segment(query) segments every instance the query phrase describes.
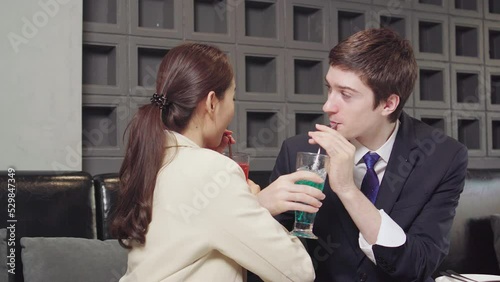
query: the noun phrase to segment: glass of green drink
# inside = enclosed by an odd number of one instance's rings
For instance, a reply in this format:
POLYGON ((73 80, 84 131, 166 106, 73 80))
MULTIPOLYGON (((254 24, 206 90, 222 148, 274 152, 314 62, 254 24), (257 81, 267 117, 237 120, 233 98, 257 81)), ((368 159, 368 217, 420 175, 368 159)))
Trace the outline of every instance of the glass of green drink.
MULTIPOLYGON (((310 171, 319 175, 324 181, 320 183, 317 183, 306 180, 300 180, 296 182, 296 184, 307 185, 323 191, 325 179, 327 175, 326 166, 329 160, 328 155, 319 154, 319 150, 318 153, 300 152, 297 153, 296 166, 297 171, 310 171)), ((317 236, 313 234, 313 225, 316 213, 310 213, 299 211, 295 211, 295 216, 294 229, 289 233, 291 234, 300 237, 311 239, 317 239, 317 236)))

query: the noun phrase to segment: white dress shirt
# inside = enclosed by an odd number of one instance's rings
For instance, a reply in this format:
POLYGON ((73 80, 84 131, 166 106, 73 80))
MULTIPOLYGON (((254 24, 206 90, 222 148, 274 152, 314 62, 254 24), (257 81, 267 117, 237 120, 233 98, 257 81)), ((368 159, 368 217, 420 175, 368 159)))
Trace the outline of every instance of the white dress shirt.
MULTIPOLYGON (((397 247, 403 245, 406 240, 406 234, 396 222, 385 213, 383 209, 379 211, 381 218, 381 224, 375 245, 387 247, 397 247)), ((392 150, 398 130, 401 122, 397 121, 395 128, 391 135, 385 143, 375 151, 380 157, 374 167, 376 173, 380 184, 383 178, 392 150)), ((367 170, 366 165, 363 160, 363 156, 370 150, 355 140, 352 142, 356 149, 354 157, 354 181, 356 186, 360 187, 367 170)), ((368 243, 360 232, 359 235, 359 245, 361 249, 372 262, 376 264, 376 262, 371 244, 368 243)))

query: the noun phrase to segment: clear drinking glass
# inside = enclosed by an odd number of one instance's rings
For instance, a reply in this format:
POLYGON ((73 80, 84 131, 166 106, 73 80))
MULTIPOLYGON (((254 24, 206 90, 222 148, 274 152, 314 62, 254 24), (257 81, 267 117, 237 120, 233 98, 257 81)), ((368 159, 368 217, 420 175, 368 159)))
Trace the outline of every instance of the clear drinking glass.
MULTIPOLYGON (((329 160, 328 155, 306 152, 298 152, 296 162, 296 171, 310 171, 319 175, 324 180, 320 183, 317 183, 306 180, 300 180, 296 182, 296 184, 307 185, 323 191, 325 180, 327 175, 326 166, 329 160)), ((317 239, 317 236, 313 234, 313 224, 317 213, 310 213, 299 211, 295 211, 295 216, 294 229, 289 233, 291 234, 300 237, 311 239, 317 239)))
POLYGON ((231 156, 228 155, 230 154, 224 154, 234 160, 242 169, 244 173, 247 180, 248 180, 249 174, 249 164, 250 156, 248 153, 236 152, 235 153, 231 153, 231 156))

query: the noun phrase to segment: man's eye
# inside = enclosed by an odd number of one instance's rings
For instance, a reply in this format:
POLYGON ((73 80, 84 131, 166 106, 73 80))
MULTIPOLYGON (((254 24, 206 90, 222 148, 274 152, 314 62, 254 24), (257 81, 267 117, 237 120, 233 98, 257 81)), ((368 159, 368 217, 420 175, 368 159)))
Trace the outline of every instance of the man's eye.
POLYGON ((351 98, 351 96, 347 93, 342 91, 341 94, 344 98, 351 98))

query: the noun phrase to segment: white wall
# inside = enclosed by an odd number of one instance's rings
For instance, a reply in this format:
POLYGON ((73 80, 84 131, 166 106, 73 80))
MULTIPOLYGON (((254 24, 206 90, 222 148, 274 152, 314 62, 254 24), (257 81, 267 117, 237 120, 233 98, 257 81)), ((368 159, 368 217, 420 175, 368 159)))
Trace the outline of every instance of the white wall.
POLYGON ((0 171, 12 167, 18 170, 81 170, 81 144, 82 112, 81 99, 82 41, 82 0, 8 0, 3 2, 0 13, 0 171))

